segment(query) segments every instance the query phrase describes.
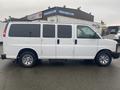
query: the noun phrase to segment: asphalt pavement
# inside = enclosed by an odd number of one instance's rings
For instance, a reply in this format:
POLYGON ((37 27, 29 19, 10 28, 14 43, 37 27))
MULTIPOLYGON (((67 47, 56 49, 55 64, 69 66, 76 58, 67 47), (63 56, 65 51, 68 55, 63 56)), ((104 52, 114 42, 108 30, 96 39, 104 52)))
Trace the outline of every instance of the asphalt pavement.
MULTIPOLYGON (((43 64, 39 64, 39 65, 33 68, 23 68, 16 64, 11 60, 0 60, 0 90, 120 90, 120 59, 116 59, 118 60, 113 60, 112 64, 108 67, 99 67, 95 65, 93 61, 71 61, 63 63, 52 63, 44 62, 43 64)), ((0 53, 2 53, 2 44, 0 47, 0 53)))

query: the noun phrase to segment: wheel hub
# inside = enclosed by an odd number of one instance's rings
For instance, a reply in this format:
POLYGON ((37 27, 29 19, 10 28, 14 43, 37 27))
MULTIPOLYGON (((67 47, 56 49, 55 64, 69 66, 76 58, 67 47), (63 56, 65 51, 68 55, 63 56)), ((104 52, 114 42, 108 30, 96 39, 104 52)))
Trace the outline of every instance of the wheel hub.
POLYGON ((99 59, 100 63, 104 65, 108 63, 109 61, 109 56, 105 54, 104 54, 102 55, 101 55, 99 59))
POLYGON ((33 62, 33 57, 31 55, 27 54, 28 55, 24 55, 22 59, 23 64, 28 66, 32 64, 33 62))

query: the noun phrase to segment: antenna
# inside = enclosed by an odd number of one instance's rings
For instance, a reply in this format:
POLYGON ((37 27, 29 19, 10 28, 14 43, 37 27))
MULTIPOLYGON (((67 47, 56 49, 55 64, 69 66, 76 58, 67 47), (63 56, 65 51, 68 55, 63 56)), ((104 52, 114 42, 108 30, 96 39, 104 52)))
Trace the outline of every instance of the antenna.
POLYGON ((66 8, 66 5, 64 5, 63 8, 66 8))
POLYGON ((80 10, 81 8, 81 6, 76 9, 80 10))
POLYGON ((48 9, 52 8, 50 7, 49 5, 48 9))

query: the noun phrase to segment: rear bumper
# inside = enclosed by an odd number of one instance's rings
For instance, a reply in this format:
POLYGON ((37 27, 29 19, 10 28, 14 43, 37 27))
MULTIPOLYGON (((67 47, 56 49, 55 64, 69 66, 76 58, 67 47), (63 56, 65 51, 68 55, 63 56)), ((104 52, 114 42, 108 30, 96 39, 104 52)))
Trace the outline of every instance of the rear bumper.
POLYGON ((6 59, 6 54, 1 54, 1 59, 6 59))

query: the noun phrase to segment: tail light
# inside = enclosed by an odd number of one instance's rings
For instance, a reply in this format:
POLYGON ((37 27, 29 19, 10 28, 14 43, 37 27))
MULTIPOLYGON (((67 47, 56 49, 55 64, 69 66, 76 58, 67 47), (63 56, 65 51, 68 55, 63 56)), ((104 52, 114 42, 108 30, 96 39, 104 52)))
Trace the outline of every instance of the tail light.
POLYGON ((3 32, 3 37, 6 37, 6 34, 8 23, 7 23, 3 32))

